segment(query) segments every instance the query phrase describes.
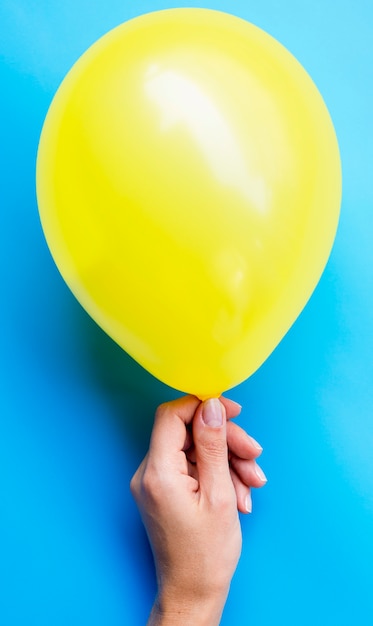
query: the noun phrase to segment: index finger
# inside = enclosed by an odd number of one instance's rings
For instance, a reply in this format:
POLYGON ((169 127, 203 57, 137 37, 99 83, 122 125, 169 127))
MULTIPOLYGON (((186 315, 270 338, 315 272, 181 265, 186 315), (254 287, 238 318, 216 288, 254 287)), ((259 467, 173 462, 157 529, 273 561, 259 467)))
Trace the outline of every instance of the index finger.
POLYGON ((165 459, 171 457, 183 450, 185 442, 186 432, 187 425, 191 423, 197 409, 201 402, 196 396, 187 395, 176 400, 160 405, 157 410, 149 447, 149 455, 165 459))

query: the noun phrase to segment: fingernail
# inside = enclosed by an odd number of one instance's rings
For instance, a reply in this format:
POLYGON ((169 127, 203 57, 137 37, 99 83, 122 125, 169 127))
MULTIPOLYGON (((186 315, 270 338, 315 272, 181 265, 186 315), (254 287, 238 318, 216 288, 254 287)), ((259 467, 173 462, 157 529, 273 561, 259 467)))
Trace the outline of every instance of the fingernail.
POLYGON ((253 512, 252 511, 252 502, 251 493, 249 492, 246 497, 245 499, 245 503, 246 511, 249 513, 253 512))
POLYGON ((260 467, 256 463, 255 468, 255 472, 259 479, 264 483, 268 482, 267 481, 267 479, 264 473, 260 467))
POLYGON ((237 408, 237 410, 242 410, 242 405, 235 401, 229 398, 225 398, 225 396, 220 396, 226 400, 228 400, 230 404, 237 408))
POLYGON ((231 400, 229 401, 239 409, 242 410, 242 405, 239 403, 235 401, 231 400))
POLYGON ((213 428, 218 428, 222 426, 223 422, 223 418, 222 407, 220 402, 217 398, 213 398, 208 400, 203 403, 202 412, 202 418, 205 424, 213 428))
POLYGON ((252 437, 251 436, 251 440, 255 448, 260 452, 264 451, 263 450, 262 446, 252 437))

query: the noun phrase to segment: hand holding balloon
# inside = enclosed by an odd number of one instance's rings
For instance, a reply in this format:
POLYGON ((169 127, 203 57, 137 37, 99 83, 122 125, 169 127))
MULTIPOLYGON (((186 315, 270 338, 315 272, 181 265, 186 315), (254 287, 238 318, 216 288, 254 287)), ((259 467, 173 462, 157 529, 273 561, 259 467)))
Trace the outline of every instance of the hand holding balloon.
POLYGON ((37 168, 38 201, 44 231, 58 267, 77 298, 100 325, 142 365, 167 384, 202 398, 217 396, 253 373, 272 351, 302 310, 318 281, 329 254, 338 221, 341 180, 338 147, 329 114, 313 82, 289 52, 263 31, 233 16, 203 9, 175 9, 141 16, 113 30, 88 50, 72 69, 61 86, 48 113, 40 143, 37 168))
POLYGON ((213 626, 218 624, 241 549, 241 533, 237 507, 246 513, 251 509, 250 486, 263 486, 265 480, 254 460, 261 451, 252 439, 227 419, 236 415, 238 406, 225 398, 213 399, 200 403, 196 397, 188 396, 159 407, 156 416, 149 451, 132 480, 131 489, 138 505, 152 546, 157 572, 158 594, 149 625, 175 626, 188 624, 213 626), (193 444, 194 462, 189 461, 189 452, 193 444))

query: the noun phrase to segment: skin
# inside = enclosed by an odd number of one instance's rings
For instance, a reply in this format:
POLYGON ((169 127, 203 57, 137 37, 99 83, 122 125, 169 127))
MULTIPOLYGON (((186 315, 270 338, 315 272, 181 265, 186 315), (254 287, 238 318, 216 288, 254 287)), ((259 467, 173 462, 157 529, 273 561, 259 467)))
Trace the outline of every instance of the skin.
POLYGON ((215 626, 219 624, 231 581, 241 553, 242 539, 238 511, 245 513, 251 512, 250 487, 262 487, 267 480, 255 460, 262 450, 258 443, 230 420, 239 414, 241 406, 223 397, 202 402, 193 396, 186 396, 175 401, 161 405, 156 414, 149 450, 131 482, 131 490, 139 508, 153 551, 157 575, 158 593, 147 626, 215 626))

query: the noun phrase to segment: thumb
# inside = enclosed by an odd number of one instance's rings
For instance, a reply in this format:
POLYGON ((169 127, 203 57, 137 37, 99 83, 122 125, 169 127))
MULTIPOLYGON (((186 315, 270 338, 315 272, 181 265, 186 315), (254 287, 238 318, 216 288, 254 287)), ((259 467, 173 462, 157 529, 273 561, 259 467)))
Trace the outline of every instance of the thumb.
POLYGON ((226 417, 225 406, 216 398, 212 398, 202 403, 197 410, 193 422, 193 435, 200 488, 208 497, 215 498, 217 494, 221 494, 226 489, 232 489, 232 483, 229 469, 226 427, 226 417))

